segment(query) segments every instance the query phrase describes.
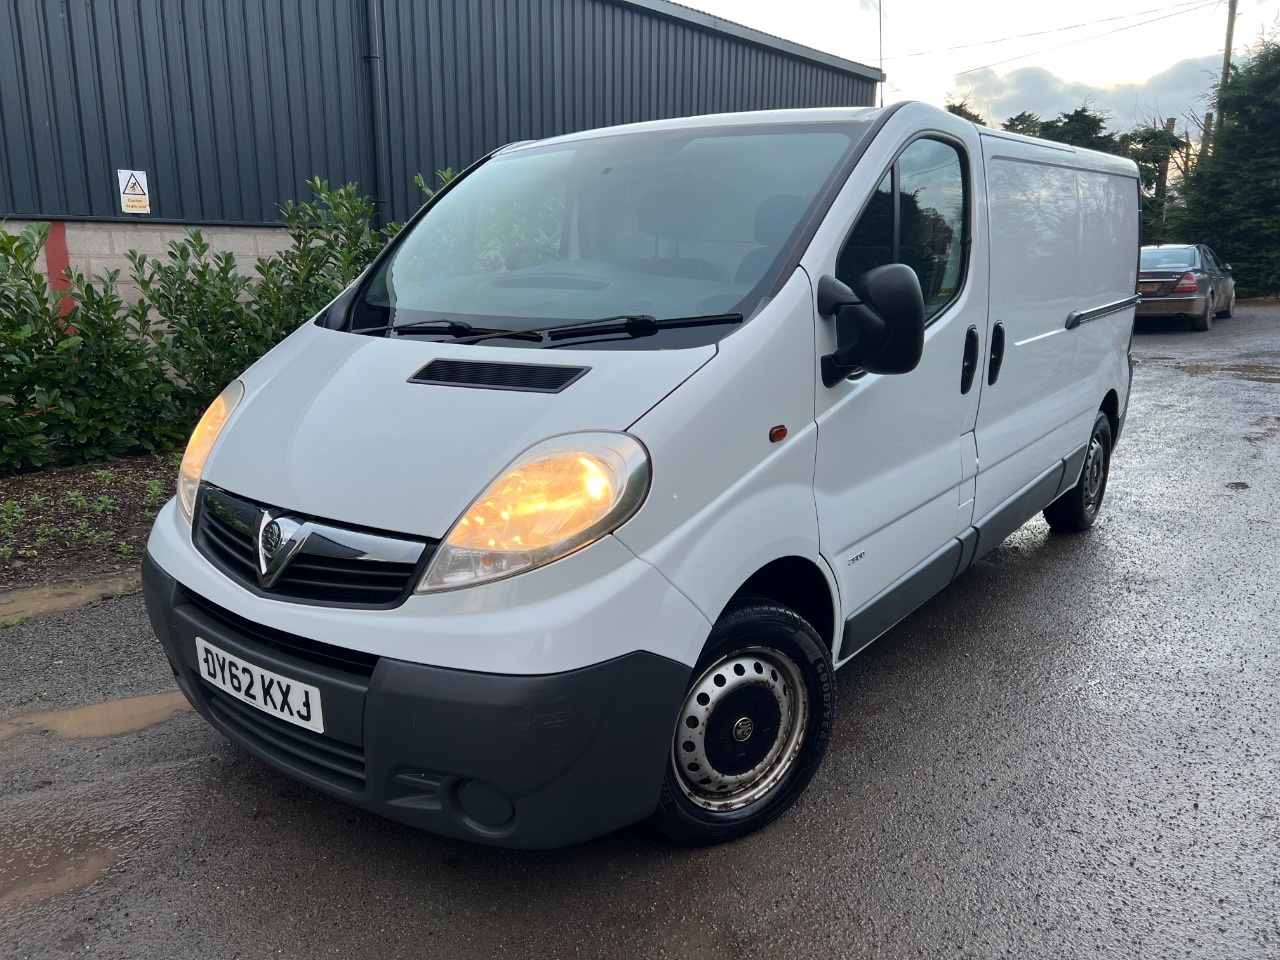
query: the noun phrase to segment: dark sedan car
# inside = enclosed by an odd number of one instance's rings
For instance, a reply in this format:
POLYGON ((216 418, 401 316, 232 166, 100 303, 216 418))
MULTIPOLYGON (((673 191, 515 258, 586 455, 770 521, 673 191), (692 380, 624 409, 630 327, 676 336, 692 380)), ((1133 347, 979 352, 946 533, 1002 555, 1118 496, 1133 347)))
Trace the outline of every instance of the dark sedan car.
POLYGON ((1143 297, 1136 310, 1138 317, 1189 317, 1191 330, 1208 331, 1215 316, 1226 318, 1232 316, 1236 299, 1235 282, 1230 273, 1231 265, 1222 263, 1208 247, 1202 244, 1165 244, 1141 247, 1138 293, 1143 297))

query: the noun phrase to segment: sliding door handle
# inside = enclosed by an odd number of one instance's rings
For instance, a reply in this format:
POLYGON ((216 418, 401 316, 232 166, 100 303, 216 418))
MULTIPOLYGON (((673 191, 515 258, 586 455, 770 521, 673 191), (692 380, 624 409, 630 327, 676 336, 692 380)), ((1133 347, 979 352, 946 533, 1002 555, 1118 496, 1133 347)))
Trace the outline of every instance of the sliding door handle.
POLYGON ((972 387, 978 361, 979 345, 979 338, 976 326, 970 326, 966 334, 962 365, 961 388, 961 395, 967 394, 972 387))
POLYGON ((988 385, 994 385, 999 376, 1005 351, 1005 329, 1002 322, 998 321, 994 326, 991 339, 988 375, 987 379, 988 385))

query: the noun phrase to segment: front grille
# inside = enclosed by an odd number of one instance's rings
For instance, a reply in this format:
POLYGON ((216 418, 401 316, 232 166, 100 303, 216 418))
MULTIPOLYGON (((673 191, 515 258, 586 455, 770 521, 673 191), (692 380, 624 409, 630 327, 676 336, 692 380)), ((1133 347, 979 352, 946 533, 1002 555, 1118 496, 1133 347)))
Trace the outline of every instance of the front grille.
MULTIPOLYGON (((198 550, 225 574, 259 595, 322 605, 390 608, 403 602, 414 588, 437 542, 348 531, 348 535, 420 548, 421 552, 415 563, 370 559, 359 551, 328 540, 322 532, 313 533, 269 587, 259 584, 256 532, 264 507, 204 484, 195 519, 193 540, 198 550)), ((343 532, 341 528, 322 526, 331 536, 343 532)))
POLYGON ((317 665, 367 678, 372 676, 379 659, 377 655, 349 649, 302 637, 256 623, 239 616, 198 595, 186 591, 186 600, 206 617, 245 639, 281 653, 317 665))
POLYGON ((363 792, 365 784, 365 755, 362 749, 298 727, 246 704, 201 681, 198 687, 212 714, 239 737, 260 753, 289 766, 302 769, 333 787, 353 793, 363 792))

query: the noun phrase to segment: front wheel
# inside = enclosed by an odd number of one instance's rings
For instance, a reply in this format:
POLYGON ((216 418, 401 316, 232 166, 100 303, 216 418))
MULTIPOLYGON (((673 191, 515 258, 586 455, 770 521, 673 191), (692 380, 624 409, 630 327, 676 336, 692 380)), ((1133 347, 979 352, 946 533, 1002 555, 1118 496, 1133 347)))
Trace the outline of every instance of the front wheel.
POLYGON ((728 841, 760 829, 781 815, 805 789, 825 751, 835 711, 834 675, 830 659, 820 636, 806 620, 787 608, 764 599, 746 598, 731 605, 713 628, 676 722, 668 766, 654 821, 660 831, 676 842, 700 846, 728 841))
POLYGON ((1097 519, 1106 490, 1112 446, 1112 433, 1109 419, 1101 411, 1096 417, 1079 479, 1075 485, 1042 512, 1051 529, 1059 532, 1079 532, 1089 529, 1097 519))

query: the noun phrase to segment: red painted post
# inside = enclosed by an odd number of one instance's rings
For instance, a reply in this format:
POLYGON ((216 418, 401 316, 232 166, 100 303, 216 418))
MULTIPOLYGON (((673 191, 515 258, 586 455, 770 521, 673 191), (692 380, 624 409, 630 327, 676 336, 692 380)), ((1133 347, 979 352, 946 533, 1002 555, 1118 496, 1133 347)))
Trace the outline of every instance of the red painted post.
MULTIPOLYGON (((69 253, 66 237, 66 223, 62 221, 51 221, 45 249, 48 276, 51 289, 56 292, 65 292, 71 288, 71 283, 67 275, 69 268, 69 253)), ((69 296, 63 296, 60 307, 60 316, 66 316, 72 311, 73 303, 69 296)))

